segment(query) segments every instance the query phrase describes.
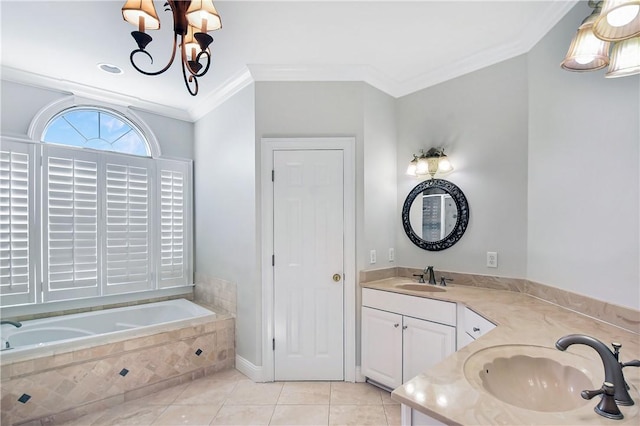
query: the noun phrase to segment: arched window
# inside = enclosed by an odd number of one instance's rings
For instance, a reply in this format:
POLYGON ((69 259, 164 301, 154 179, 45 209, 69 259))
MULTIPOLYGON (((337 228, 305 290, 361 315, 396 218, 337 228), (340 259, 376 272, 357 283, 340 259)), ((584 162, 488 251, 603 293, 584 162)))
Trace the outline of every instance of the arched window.
POLYGON ((151 152, 146 139, 138 128, 127 119, 116 113, 103 109, 87 107, 78 107, 65 110, 53 117, 48 123, 43 133, 43 142, 109 151, 140 156, 151 157, 151 152))

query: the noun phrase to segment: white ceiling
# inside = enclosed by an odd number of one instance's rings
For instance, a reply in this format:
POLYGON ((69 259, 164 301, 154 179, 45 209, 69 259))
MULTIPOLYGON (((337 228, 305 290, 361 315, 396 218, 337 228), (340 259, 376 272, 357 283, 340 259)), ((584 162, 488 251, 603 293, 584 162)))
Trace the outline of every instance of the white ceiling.
MULTIPOLYGON (((564 16, 577 0, 523 1, 314 1, 214 1, 223 21, 223 29, 209 34, 214 37, 212 69, 200 81, 200 94, 191 98, 184 85, 178 60, 166 74, 155 77, 141 75, 129 64, 129 53, 137 46, 129 33, 136 28, 123 21, 120 10, 125 1, 14 1, 0 0, 2 77, 5 79, 71 91, 75 93, 138 107, 187 120, 197 119, 237 90, 252 81, 276 80, 329 81, 365 81, 396 97, 404 95, 526 52, 564 16), (96 65, 102 62, 111 63, 125 70, 123 75, 111 75, 99 70, 96 65)), ((171 12, 163 12, 163 0, 154 2, 162 24, 162 30, 148 32, 154 39, 147 49, 155 58, 154 69, 160 68, 169 58, 172 35, 171 12)))

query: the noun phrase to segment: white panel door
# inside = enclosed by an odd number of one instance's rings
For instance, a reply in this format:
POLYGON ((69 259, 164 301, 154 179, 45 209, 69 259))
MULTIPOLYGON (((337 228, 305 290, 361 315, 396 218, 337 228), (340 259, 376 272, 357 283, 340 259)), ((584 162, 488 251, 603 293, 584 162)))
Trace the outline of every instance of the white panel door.
POLYGON ((362 375, 390 388, 396 388, 402 384, 402 343, 403 335, 401 327, 402 323, 402 315, 366 307, 362 307, 362 334, 361 338, 362 346, 362 375))
POLYGON ((276 150, 274 154, 274 306, 274 380, 344 380, 343 274, 344 230, 343 181, 343 150, 276 150))
POLYGON ((403 383, 411 379, 439 362, 451 354, 455 352, 455 345, 456 329, 454 327, 404 316, 403 319, 403 383))

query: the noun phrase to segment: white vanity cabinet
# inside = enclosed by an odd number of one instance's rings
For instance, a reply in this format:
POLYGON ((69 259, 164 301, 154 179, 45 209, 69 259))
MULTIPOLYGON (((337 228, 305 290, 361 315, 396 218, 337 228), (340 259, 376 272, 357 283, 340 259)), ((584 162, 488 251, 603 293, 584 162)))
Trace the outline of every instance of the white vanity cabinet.
POLYGON ((455 351, 456 347, 456 304, 442 301, 364 288, 363 293, 362 324, 362 374, 368 378, 390 388, 395 388, 424 371, 455 351))

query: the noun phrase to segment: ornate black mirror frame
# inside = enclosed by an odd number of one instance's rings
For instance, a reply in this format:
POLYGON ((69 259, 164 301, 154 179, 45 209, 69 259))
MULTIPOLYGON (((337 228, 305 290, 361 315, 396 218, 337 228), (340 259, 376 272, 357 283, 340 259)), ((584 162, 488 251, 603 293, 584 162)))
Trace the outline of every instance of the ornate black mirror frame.
POLYGON ((420 248, 430 251, 440 251, 448 248, 454 245, 462 236, 466 230, 469 220, 469 208, 467 200, 461 189, 454 184, 446 180, 438 179, 430 179, 422 182, 415 186, 408 195, 404 203, 402 211, 402 221, 405 232, 411 241, 420 248), (432 242, 422 239, 413 229, 410 222, 410 212, 411 206, 417 196, 421 194, 426 190, 432 188, 438 188, 450 194, 456 204, 458 213, 455 225, 453 229, 444 239, 432 242))

